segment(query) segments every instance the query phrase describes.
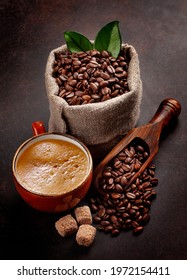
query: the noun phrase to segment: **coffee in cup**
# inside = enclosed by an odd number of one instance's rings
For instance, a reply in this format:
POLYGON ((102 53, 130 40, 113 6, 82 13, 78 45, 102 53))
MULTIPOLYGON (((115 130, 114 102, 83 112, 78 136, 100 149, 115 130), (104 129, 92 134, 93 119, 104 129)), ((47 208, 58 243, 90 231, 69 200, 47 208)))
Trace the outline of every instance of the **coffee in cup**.
POLYGON ((25 201, 36 209, 49 212, 60 212, 72 208, 84 197, 87 192, 91 182, 93 165, 90 153, 86 146, 81 142, 73 137, 54 133, 43 133, 29 139, 18 148, 13 160, 13 174, 17 190, 25 201))

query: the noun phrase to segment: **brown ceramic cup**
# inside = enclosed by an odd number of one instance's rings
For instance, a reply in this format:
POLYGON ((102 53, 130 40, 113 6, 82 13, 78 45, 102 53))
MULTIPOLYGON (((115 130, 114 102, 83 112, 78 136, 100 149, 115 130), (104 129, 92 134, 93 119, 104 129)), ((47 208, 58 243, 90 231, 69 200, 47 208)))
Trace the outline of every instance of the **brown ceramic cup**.
POLYGON ((52 213, 59 212, 71 209, 79 203, 85 196, 90 186, 92 178, 93 168, 93 163, 91 155, 88 149, 82 142, 75 138, 71 136, 64 134, 50 133, 46 133, 42 122, 36 122, 32 124, 33 131, 35 136, 29 139, 22 144, 17 150, 14 156, 12 166, 13 176, 16 188, 18 192, 25 202, 34 208, 41 211, 52 213), (44 194, 33 191, 27 188, 24 184, 20 179, 18 175, 17 168, 17 164, 22 153, 27 149, 34 143, 36 143, 41 140, 45 141, 45 139, 56 139, 66 141, 76 146, 83 151, 86 156, 88 164, 87 168, 86 175, 80 184, 74 187, 73 190, 65 193, 52 195, 53 194, 44 194))

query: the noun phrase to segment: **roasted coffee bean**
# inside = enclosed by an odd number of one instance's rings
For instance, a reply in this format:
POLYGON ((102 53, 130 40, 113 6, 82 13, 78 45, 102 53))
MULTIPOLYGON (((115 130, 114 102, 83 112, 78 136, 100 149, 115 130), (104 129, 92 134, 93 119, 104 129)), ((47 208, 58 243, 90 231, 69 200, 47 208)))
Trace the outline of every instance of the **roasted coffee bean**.
POLYGON ((126 210, 127 209, 123 206, 119 206, 121 207, 117 207, 118 212, 121 213, 125 212, 126 210))
POLYGON ((122 73, 124 71, 122 67, 116 67, 115 70, 116 73, 122 73))
POLYGON ((112 215, 114 213, 113 209, 106 209, 106 213, 109 215, 112 215))
POLYGON ((66 90, 64 88, 63 90, 59 92, 59 96, 63 98, 66 96, 66 90))
POLYGON ((105 220, 101 221, 100 225, 101 223, 101 226, 105 227, 110 225, 110 222, 105 220))
POLYGON ((127 191, 126 196, 127 198, 131 200, 133 200, 137 197, 136 196, 134 193, 128 192, 127 191))
POLYGON ((125 175, 122 175, 120 182, 123 187, 125 187, 125 186, 127 183, 127 179, 125 175))
POLYGON ((114 182, 114 180, 111 176, 111 178, 107 179, 107 183, 110 185, 112 185, 114 182))
POLYGON ((143 209, 145 205, 147 207, 150 207, 151 203, 149 200, 144 200, 144 206, 142 206, 143 209))
POLYGON ((130 216, 135 216, 136 212, 135 210, 131 208, 130 210, 129 208, 128 214, 129 212, 130 216))
POLYGON ((93 219, 94 223, 100 223, 101 222, 101 218, 97 216, 94 216, 93 219))
POLYGON ((135 218, 138 219, 140 215, 140 212, 138 210, 140 209, 138 208, 135 214, 135 218))
POLYGON ((130 217, 130 215, 126 212, 122 214, 122 217, 125 219, 130 217))
POLYGON ((67 58, 65 62, 67 64, 71 64, 72 62, 73 66, 80 66, 81 65, 81 61, 77 59, 78 60, 73 60, 73 63, 72 60, 67 58))
POLYGON ((137 222, 141 223, 142 221, 142 215, 139 215, 137 219, 137 222))
POLYGON ((145 223, 149 220, 150 216, 148 213, 145 213, 142 217, 142 221, 145 223))
MULTIPOLYGON (((91 88, 95 93, 98 89, 98 85, 95 83, 91 82, 90 85, 91 88)), ((99 95, 98 97, 100 98, 99 95)))
POLYGON ((114 166, 117 170, 118 169, 122 166, 122 162, 119 160, 117 160, 114 164, 114 166))
MULTIPOLYGON (((116 78, 115 77, 111 77, 108 81, 110 84, 111 82, 111 84, 116 82, 116 78)), ((121 86, 120 87, 121 89, 121 86)))
POLYGON ((123 192, 123 188, 120 184, 116 184, 115 187, 116 192, 121 193, 123 192))
POLYGON ((130 163, 132 160, 132 158, 130 157, 125 157, 127 158, 123 161, 126 163, 130 163))
POLYGON ((111 236, 115 236, 119 235, 120 231, 117 229, 113 229, 111 234, 113 235, 111 236))
MULTIPOLYGON (((143 155, 144 158, 146 158, 150 155, 146 152, 144 152, 143 155)), ((153 174, 154 174, 154 173, 153 172, 153 174)))
MULTIPOLYGON (((109 216, 106 212, 102 219, 104 220, 108 220, 109 218, 109 216)), ((107 204, 105 202, 104 206, 107 207, 107 204)))
POLYGON ((151 194, 151 191, 147 191, 146 189, 146 191, 143 195, 144 199, 145 198, 150 194, 151 194))
POLYGON ((108 193, 105 193, 103 199, 104 201, 108 201, 108 200, 110 196, 108 193))
POLYGON ((91 61, 88 65, 87 63, 87 68, 95 68, 100 66, 100 64, 93 60, 91 60, 91 61))
POLYGON ((90 198, 90 202, 91 204, 95 204, 96 203, 96 199, 94 198, 90 198))
POLYGON ((158 179, 156 178, 152 178, 151 177, 150 182, 152 185, 153 186, 157 186, 158 182, 158 179))
POLYGON ((117 90, 112 91, 110 95, 113 97, 115 97, 119 95, 119 90, 115 89, 117 90))
POLYGON ((100 73, 100 77, 104 79, 105 80, 109 80, 110 78, 110 76, 108 72, 105 72, 101 71, 100 73))
POLYGON ((100 210, 98 211, 98 215, 101 219, 104 215, 105 213, 105 208, 104 207, 100 208, 100 210))
POLYGON ((77 84, 77 80, 73 79, 69 81, 68 84, 73 87, 75 87, 77 84))
POLYGON ((98 211, 98 207, 93 203, 89 205, 91 206, 90 207, 93 212, 97 212, 98 211))
POLYGON ((126 211, 127 211, 132 208, 130 207, 132 206, 130 202, 129 201, 126 207, 126 211))
POLYGON ((74 97, 75 93, 74 95, 74 92, 67 92, 66 97, 67 98, 69 99, 70 98, 74 97))
POLYGON ((136 228, 132 231, 136 234, 138 234, 142 232, 143 230, 143 226, 138 226, 140 227, 134 227, 136 228))
POLYGON ((99 231, 103 231, 105 229, 100 225, 98 225, 97 228, 99 231))
POLYGON ((139 210, 138 206, 134 205, 133 204, 132 209, 138 211, 139 210))
POLYGON ((78 90, 80 91, 75 91, 75 95, 80 96, 78 97, 83 97, 84 93, 85 92, 78 90))
POLYGON ((150 185, 150 181, 147 181, 145 182, 141 185, 143 189, 146 189, 147 191, 147 189, 150 185))
POLYGON ((136 150, 142 153, 144 152, 144 148, 140 145, 137 145, 136 149, 138 149, 136 150))
POLYGON ((105 80, 102 80, 99 84, 100 87, 103 88, 108 86, 109 82, 105 80))
POLYGON ((144 214, 149 212, 149 209, 144 207, 143 211, 141 212, 144 214))
POLYGON ((150 193, 145 197, 146 201, 147 199, 151 199, 155 194, 156 196, 156 192, 154 191, 150 191, 150 193))
POLYGON ((95 94, 93 94, 91 95, 92 99, 94 99, 96 102, 98 100, 99 102, 100 98, 99 95, 95 94))
POLYGON ((135 163, 134 166, 135 170, 139 170, 142 164, 141 163, 138 159, 135 159, 135 163))
POLYGON ((126 173, 125 175, 128 181, 135 173, 133 171, 132 173, 130 172, 126 173))
POLYGON ((132 220, 131 219, 127 219, 126 221, 125 219, 125 224, 126 224, 130 225, 132 222, 132 220))
POLYGON ((114 215, 113 214, 110 218, 111 222, 114 223, 118 222, 118 220, 116 216, 114 215))
POLYGON ((78 101, 78 97, 77 96, 73 96, 70 101, 69 104, 74 105, 76 105, 77 101, 78 101))
POLYGON ((135 228, 139 227, 139 226, 138 222, 134 221, 132 221, 132 226, 135 228))
POLYGON ((152 195, 156 195, 156 191, 154 190, 151 191, 152 195))
POLYGON ((108 87, 106 86, 101 89, 101 93, 106 96, 107 95, 111 94, 111 89, 108 87))
MULTIPOLYGON (((114 67, 112 65, 108 65, 110 66, 107 66, 107 70, 109 74, 114 74, 116 72, 116 68, 115 70, 114 67)), ((123 70, 122 69, 122 71, 123 71, 123 70)))
POLYGON ((111 195, 112 199, 119 199, 121 196, 121 194, 119 193, 112 193, 111 195))
POLYGON ((119 222, 115 222, 114 224, 113 222, 113 228, 116 229, 120 230, 121 228, 121 224, 119 222))
POLYGON ((105 50, 104 49, 101 53, 101 54, 104 58, 108 58, 110 56, 109 52, 108 52, 105 50))
POLYGON ((121 224, 123 224, 123 219, 120 217, 118 217, 118 222, 121 224))
POLYGON ((103 177, 106 178, 110 178, 112 176, 111 172, 106 170, 106 171, 103 172, 103 177))
POLYGON ((112 232, 113 231, 113 227, 111 225, 107 225, 109 226, 104 227, 104 232, 112 232))
POLYGON ((122 166, 122 167, 125 172, 129 172, 131 170, 131 166, 127 164, 123 163, 122 166))

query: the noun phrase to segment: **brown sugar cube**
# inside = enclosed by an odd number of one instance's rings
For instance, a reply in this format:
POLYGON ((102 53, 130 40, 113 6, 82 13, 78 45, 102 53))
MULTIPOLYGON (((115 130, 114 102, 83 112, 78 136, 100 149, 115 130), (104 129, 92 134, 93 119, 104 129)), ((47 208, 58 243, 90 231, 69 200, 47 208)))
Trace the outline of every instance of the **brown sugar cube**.
POLYGON ((91 225, 85 224, 84 225, 80 225, 80 226, 77 232, 76 236, 76 240, 78 244, 84 246, 88 247, 89 246, 93 243, 96 233, 96 228, 91 225))
POLYGON ((74 233, 78 230, 78 226, 76 220, 69 214, 61 218, 55 223, 55 227, 59 234, 63 237, 68 236, 74 233))
POLYGON ((90 209, 88 206, 83 206, 81 207, 77 207, 75 210, 75 216, 77 221, 79 225, 86 224, 92 224, 92 217, 90 209))

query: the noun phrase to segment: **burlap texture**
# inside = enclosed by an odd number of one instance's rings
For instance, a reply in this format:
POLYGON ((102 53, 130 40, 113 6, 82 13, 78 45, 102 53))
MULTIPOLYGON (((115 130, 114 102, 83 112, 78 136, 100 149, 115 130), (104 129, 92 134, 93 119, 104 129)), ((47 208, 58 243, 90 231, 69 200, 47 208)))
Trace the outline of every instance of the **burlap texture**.
POLYGON ((59 87, 52 75, 54 59, 54 53, 60 51, 65 52, 68 48, 64 45, 51 51, 48 58, 46 67, 45 78, 46 87, 50 108, 49 131, 52 132, 67 133, 76 137, 82 141, 87 145, 95 145, 107 143, 118 137, 116 136, 124 135, 136 125, 140 112, 140 107, 142 96, 142 83, 140 77, 139 61, 137 53, 133 46, 127 44, 123 44, 122 47, 128 51, 130 57, 130 61, 128 71, 128 80, 129 92, 104 102, 70 106, 64 99, 58 96, 59 87))

